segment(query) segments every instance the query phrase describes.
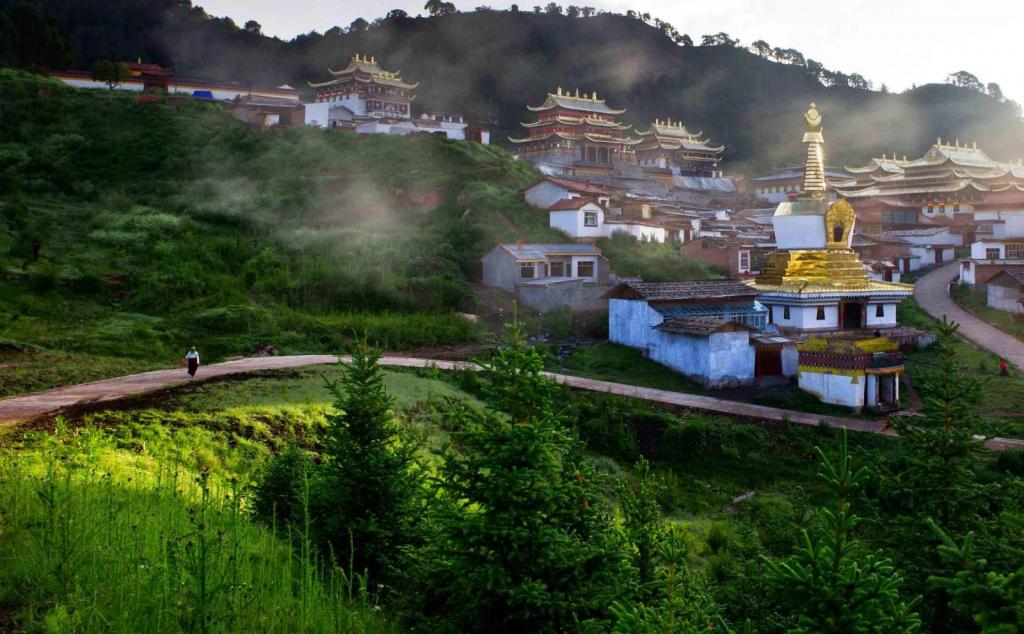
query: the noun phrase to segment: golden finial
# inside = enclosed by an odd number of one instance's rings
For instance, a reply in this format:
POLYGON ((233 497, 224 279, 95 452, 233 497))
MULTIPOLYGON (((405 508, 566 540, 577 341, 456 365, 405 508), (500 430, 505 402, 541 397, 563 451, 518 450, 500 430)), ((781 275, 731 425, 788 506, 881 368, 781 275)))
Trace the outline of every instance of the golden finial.
POLYGON ((597 101, 597 99, 598 99, 596 90, 592 92, 592 100, 597 101))
POLYGON ((959 139, 958 136, 955 140, 955 147, 959 148, 960 147, 959 143, 959 139))
POLYGON ((372 63, 376 63, 375 58, 375 56, 371 56, 370 62, 372 63))
POLYGON ((562 90, 560 86, 557 88, 556 94, 559 96, 563 95, 562 94, 562 90))
POLYGON ((822 118, 816 107, 816 103, 812 102, 807 112, 804 116, 806 132, 817 132, 821 130, 822 126, 822 118))
POLYGON ((580 91, 578 87, 575 90, 575 97, 578 98, 580 97, 580 91))
POLYGON ((941 137, 937 137, 936 144, 937 146, 941 146, 942 145, 942 141, 941 137))

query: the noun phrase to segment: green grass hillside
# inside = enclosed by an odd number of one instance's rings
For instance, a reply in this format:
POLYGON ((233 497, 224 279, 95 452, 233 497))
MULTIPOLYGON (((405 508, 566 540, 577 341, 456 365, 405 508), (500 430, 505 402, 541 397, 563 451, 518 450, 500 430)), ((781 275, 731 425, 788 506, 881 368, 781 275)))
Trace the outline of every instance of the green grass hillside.
POLYGON ((62 368, 81 377, 90 355, 125 358, 126 369, 168 364, 194 342, 210 360, 273 345, 282 352, 338 351, 348 338, 365 336, 388 349, 470 342, 478 336, 476 329, 453 312, 475 309, 467 278, 476 274, 481 254, 499 239, 558 239, 542 215, 524 204, 518 190, 540 178, 532 168, 494 147, 428 138, 365 137, 310 129, 262 132, 236 121, 215 104, 169 99, 147 104, 121 92, 79 91, 32 75, 0 69, 0 116, 5 122, 0 151, 0 367, 0 394, 59 384, 62 368), (46 381, 23 376, 30 365, 51 367, 46 381))

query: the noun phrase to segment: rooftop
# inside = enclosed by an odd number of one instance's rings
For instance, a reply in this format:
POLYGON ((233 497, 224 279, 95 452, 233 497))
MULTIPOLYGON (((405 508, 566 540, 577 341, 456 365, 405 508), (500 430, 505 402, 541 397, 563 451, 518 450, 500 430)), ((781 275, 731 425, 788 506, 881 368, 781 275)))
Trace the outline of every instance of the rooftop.
POLYGON ((578 210, 587 205, 601 206, 592 199, 579 197, 558 200, 547 208, 550 211, 578 210))
POLYGON ((570 94, 567 90, 564 94, 560 86, 555 93, 548 93, 545 102, 539 107, 527 106, 530 111, 540 111, 549 110, 557 107, 595 113, 616 115, 624 113, 626 109, 614 109, 608 106, 603 99, 598 98, 595 90, 590 97, 586 93, 582 93, 577 89, 575 95, 570 94))
POLYGON ((757 290, 741 282, 729 280, 724 281, 664 282, 656 283, 634 282, 624 282, 612 290, 611 296, 622 299, 639 299, 649 301, 678 301, 700 299, 706 300, 736 298, 748 298, 753 297, 757 294, 757 290))
POLYGON ((695 316, 691 317, 677 317, 666 319, 655 328, 665 332, 681 334, 687 334, 705 336, 719 332, 754 331, 752 327, 722 317, 706 316, 695 316))
POLYGON ((544 180, 539 182, 534 185, 546 181, 574 192, 583 193, 601 196, 609 196, 610 192, 600 187, 587 182, 572 180, 547 176, 544 180))
POLYGON ((545 244, 535 243, 520 243, 516 244, 500 244, 499 246, 518 260, 542 260, 555 255, 601 255, 601 250, 592 245, 572 243, 545 244))

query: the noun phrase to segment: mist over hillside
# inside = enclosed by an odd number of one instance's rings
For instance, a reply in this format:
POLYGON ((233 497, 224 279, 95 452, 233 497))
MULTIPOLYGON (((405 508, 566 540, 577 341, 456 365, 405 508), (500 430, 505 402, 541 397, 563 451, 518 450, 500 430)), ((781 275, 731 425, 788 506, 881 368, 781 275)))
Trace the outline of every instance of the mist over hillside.
MULTIPOLYGON (((941 84, 926 85, 898 94, 822 84, 799 66, 776 63, 734 46, 679 46, 654 26, 623 15, 603 14, 588 17, 487 10, 425 18, 389 17, 363 28, 311 25, 321 30, 285 42, 242 28, 227 18, 213 18, 182 0, 42 0, 41 6, 69 36, 77 55, 76 66, 86 68, 96 59, 143 59, 171 66, 180 75, 267 85, 286 83, 303 88, 307 81, 322 81, 356 53, 377 56, 389 70, 401 70, 407 80, 420 83, 416 105, 422 109, 458 110, 495 128, 497 143, 531 117, 525 105, 542 103, 546 92, 559 86, 597 92, 614 106, 629 108, 624 119, 643 129, 653 117, 680 120, 727 146, 725 161, 761 169, 800 160, 799 116, 813 100, 824 114, 830 164, 855 163, 881 153, 916 156, 938 137, 978 143, 997 160, 1016 160, 1024 148, 1024 126, 1013 106, 971 89, 941 84)), ((16 5, 18 0, 0 0, 0 9, 16 5)))

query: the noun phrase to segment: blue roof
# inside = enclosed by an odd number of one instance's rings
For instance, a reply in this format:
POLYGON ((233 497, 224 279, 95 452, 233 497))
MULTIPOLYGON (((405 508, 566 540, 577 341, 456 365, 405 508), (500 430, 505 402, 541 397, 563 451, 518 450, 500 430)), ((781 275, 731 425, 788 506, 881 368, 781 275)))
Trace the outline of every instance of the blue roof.
POLYGON ((202 100, 206 100, 213 101, 214 99, 212 91, 206 90, 195 90, 192 94, 194 98, 202 100))

